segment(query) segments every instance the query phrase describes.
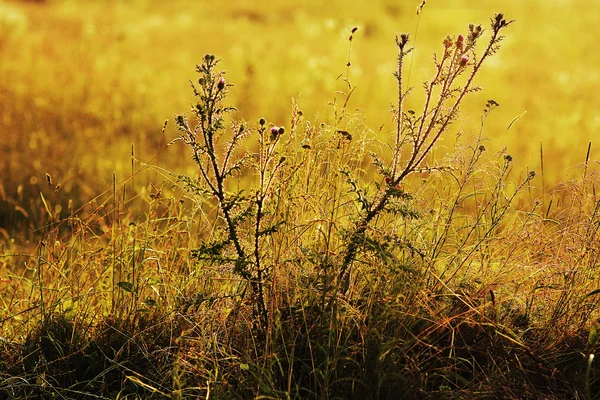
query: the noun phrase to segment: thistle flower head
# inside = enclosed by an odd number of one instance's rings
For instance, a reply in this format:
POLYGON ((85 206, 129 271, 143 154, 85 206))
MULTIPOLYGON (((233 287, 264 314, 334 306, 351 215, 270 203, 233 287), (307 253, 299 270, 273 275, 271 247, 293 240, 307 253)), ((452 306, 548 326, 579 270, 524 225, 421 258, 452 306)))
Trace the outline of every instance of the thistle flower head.
POLYGON ((469 24, 469 32, 468 36, 470 41, 474 41, 482 34, 483 30, 482 26, 480 25, 475 26, 474 24, 469 24))
POLYGON ((469 57, 467 55, 463 55, 460 60, 459 63, 460 66, 462 67, 466 66, 469 61, 469 57))
POLYGON ((462 50, 465 43, 465 38, 462 33, 456 38, 456 48, 460 50, 462 50))
POLYGON ((405 45, 408 43, 409 39, 409 34, 407 33, 403 33, 399 36, 396 36, 396 43, 400 50, 404 50, 405 45))
POLYGON ((218 90, 223 90, 225 86, 226 82, 225 78, 223 77, 221 77, 217 85, 218 90))
POLYGON ((464 39, 465 39, 464 35, 460 34, 459 34, 456 40, 456 47, 460 50, 462 50, 464 43, 464 39))
POLYGON ((453 40, 451 36, 449 35, 448 35, 444 38, 443 43, 443 45, 445 49, 447 49, 451 48, 453 44, 453 40))

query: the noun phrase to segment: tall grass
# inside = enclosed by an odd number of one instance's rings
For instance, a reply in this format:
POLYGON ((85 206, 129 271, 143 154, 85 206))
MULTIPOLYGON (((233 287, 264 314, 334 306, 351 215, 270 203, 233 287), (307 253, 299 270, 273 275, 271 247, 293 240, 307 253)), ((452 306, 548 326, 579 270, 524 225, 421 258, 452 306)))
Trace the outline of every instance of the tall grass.
POLYGON ((334 118, 328 124, 306 116, 294 102, 289 121, 242 122, 227 99, 234 87, 213 54, 204 57, 191 84, 192 108, 174 119, 180 134, 170 145, 185 145, 195 167, 195 174, 179 174, 137 161, 132 149, 132 176, 121 181, 113 174, 112 188, 79 210, 71 210, 66 220, 53 212, 53 199, 41 197, 45 211, 44 233, 35 253, 21 255, 5 250, 0 267, 2 303, 0 346, 0 395, 4 398, 346 398, 546 398, 593 397, 598 385, 593 355, 597 350, 598 293, 596 268, 600 249, 597 244, 599 201, 596 197, 597 176, 590 165, 589 150, 580 177, 536 199, 530 191, 537 178, 532 170, 517 178, 510 153, 487 151, 486 124, 500 105, 492 99, 485 104, 479 127, 461 126, 460 106, 477 87, 474 79, 499 49, 503 30, 513 23, 496 13, 487 28, 471 24, 466 35, 449 35, 442 41, 442 52, 434 57, 434 77, 425 83, 421 112, 405 107, 413 88, 406 87, 405 60, 411 50, 408 33, 396 37, 398 98, 392 110, 393 128, 370 131, 361 112, 352 112, 352 72, 350 60, 332 106, 334 118), (136 191, 142 171, 149 168, 164 178, 165 183, 136 191), (455 135, 455 145, 444 157, 434 153, 443 137, 455 135), (135 201, 135 215, 124 212, 135 201))

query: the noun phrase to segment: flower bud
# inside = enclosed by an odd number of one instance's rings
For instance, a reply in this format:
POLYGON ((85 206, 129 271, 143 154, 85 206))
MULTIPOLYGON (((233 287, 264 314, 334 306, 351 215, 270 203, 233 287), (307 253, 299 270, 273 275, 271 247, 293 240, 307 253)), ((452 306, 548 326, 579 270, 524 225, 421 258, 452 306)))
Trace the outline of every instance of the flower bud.
POLYGON ((449 35, 447 35, 445 39, 443 41, 443 47, 447 49, 451 47, 453 42, 452 37, 449 35))
POLYGON ((407 33, 403 33, 399 36, 400 37, 396 36, 396 42, 398 46, 402 51, 407 43, 408 43, 409 39, 409 34, 407 33))
POLYGON ((469 61, 469 57, 467 55, 463 55, 460 60, 459 63, 460 66, 462 67, 466 66, 469 61))
POLYGON ((462 50, 464 42, 465 37, 461 34, 459 34, 456 41, 456 47, 460 50, 462 50))
POLYGON ((261 126, 265 125, 266 121, 264 118, 260 118, 259 121, 259 123, 261 126))
POLYGON ((226 82, 224 77, 221 77, 217 85, 218 90, 223 90, 225 86, 226 82))

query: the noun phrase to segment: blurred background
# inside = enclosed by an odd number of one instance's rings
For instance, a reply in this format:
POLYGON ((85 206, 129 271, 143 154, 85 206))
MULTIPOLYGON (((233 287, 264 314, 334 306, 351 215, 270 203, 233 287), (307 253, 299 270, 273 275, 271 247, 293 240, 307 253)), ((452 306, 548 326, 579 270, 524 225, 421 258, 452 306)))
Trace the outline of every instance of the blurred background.
MULTIPOLYGON (((105 191, 112 193, 113 171, 120 185, 131 173, 132 143, 137 159, 171 170, 195 174, 183 145, 174 145, 161 152, 177 134, 172 124, 163 132, 164 121, 188 109, 193 100, 187 80, 195 78, 195 67, 208 52, 223 60, 221 64, 233 86, 230 102, 239 109, 239 117, 252 122, 263 116, 277 125, 289 126, 292 97, 309 120, 330 123, 334 112, 328 104, 345 85, 338 77, 351 57, 350 80, 356 88, 349 107, 360 110, 369 128, 383 136, 393 131, 390 107, 396 98, 394 34, 409 31, 415 50, 409 60, 409 85, 415 87, 415 94, 407 106, 420 110, 422 81, 433 73, 432 52, 440 52, 444 35, 466 33, 469 22, 486 26, 497 11, 517 21, 505 31, 507 36, 499 53, 485 65, 476 83, 484 89, 465 100, 462 118, 454 124, 449 141, 458 133, 478 132, 484 103, 491 98, 501 105, 487 120, 484 133, 492 150, 506 149, 514 157, 516 174, 524 175, 529 168, 540 172, 543 150, 544 182, 549 186, 571 178, 584 163, 589 143, 600 130, 600 56, 597 50, 597 25, 600 20, 600 9, 594 0, 472 0, 428 1, 418 16, 415 11, 420 1, 377 0, 361 1, 337 0, 168 1, 51 0, 43 1, 0 1, 0 238, 8 239, 24 227, 35 229, 45 209, 63 216, 105 191), (353 26, 357 27, 350 53, 348 37, 353 26)), ((154 172, 136 179, 140 187, 162 179, 154 172)), ((591 160, 598 160, 598 149, 592 145, 591 160)))

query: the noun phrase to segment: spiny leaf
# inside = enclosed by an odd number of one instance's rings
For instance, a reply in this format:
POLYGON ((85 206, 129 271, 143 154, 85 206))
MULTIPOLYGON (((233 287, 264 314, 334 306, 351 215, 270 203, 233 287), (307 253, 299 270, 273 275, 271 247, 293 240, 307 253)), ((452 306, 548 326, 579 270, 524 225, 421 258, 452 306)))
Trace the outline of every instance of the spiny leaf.
POLYGON ((127 292, 132 293, 134 292, 134 285, 130 282, 124 281, 122 281, 117 283, 117 286, 127 292))

